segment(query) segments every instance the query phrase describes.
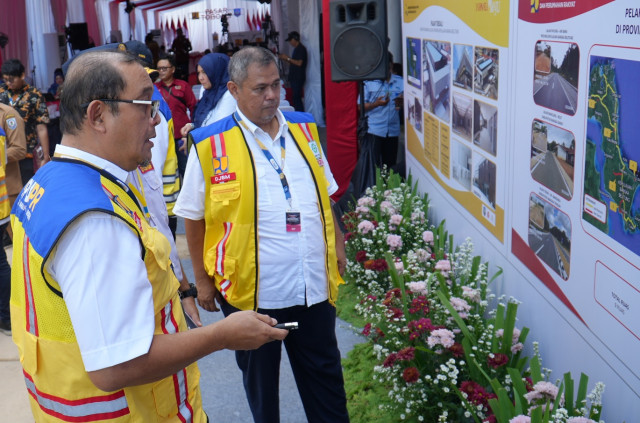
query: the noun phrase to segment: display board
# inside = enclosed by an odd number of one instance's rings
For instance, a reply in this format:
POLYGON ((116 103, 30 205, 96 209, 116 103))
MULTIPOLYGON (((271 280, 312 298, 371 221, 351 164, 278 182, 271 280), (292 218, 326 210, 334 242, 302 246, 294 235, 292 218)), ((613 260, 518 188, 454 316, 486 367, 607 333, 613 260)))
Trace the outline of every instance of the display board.
MULTIPOLYGON (((640 391, 640 274, 640 28, 640 4, 635 0, 556 1, 552 0, 404 0, 403 5, 406 74, 405 103, 406 117, 405 130, 409 170, 416 175, 428 175, 429 183, 468 224, 447 229, 463 240, 471 226, 482 235, 495 253, 491 260, 516 271, 534 289, 518 289, 544 297, 582 340, 598 359, 586 365, 607 367, 621 397, 638 399, 640 391)), ((633 421, 638 417, 631 411, 617 410, 614 415, 633 421)), ((525 322, 534 329, 537 322, 525 322)))

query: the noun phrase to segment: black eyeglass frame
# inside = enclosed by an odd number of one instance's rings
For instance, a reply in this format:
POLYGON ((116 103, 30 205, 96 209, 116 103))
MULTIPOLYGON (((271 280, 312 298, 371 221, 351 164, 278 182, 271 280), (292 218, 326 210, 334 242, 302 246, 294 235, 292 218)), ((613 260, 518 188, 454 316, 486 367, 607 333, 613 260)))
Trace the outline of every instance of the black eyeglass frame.
MULTIPOLYGON (((91 101, 115 102, 118 102, 134 104, 145 105, 151 105, 151 119, 155 118, 158 112, 160 104, 160 100, 137 100, 115 99, 95 99, 91 101)), ((82 104, 81 103, 81 107, 88 107, 90 102, 82 104)))

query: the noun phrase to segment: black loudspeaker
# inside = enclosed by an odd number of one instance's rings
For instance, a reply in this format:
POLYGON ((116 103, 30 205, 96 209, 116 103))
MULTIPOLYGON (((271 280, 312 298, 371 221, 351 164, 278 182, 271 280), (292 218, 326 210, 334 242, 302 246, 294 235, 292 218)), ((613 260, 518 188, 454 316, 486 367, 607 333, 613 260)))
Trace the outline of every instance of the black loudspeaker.
POLYGON ((358 81, 384 79, 388 78, 389 68, 387 49, 388 44, 387 35, 386 0, 355 1, 351 0, 335 0, 330 2, 331 69, 332 73, 331 78, 333 82, 348 81, 358 81))
POLYGON ((84 50, 89 48, 89 40, 87 23, 70 23, 66 31, 69 43, 70 43, 73 50, 84 50))

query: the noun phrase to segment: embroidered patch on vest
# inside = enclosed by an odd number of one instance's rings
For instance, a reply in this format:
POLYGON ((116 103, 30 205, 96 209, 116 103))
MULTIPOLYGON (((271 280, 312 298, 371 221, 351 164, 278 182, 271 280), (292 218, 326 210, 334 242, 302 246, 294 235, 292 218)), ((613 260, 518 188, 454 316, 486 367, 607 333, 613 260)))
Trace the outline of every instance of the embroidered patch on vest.
POLYGON ((228 157, 226 156, 222 156, 218 157, 213 157, 213 163, 214 175, 225 174, 228 172, 228 157))
POLYGON ((234 172, 230 172, 232 173, 217 174, 211 177, 211 183, 214 184, 222 183, 230 181, 236 180, 236 173, 234 172))

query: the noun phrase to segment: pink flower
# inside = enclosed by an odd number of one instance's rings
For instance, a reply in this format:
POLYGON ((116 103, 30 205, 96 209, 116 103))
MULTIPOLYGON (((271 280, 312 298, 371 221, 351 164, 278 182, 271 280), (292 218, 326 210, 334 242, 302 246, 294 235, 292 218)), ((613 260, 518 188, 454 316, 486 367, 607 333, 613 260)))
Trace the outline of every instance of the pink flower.
POLYGON ((532 391, 524 395, 527 400, 530 404, 539 399, 549 399, 553 401, 556 397, 558 393, 558 387, 552 383, 544 381, 542 381, 535 384, 532 391))
POLYGON ((424 231, 422 234, 422 238, 425 243, 433 243, 434 239, 434 236, 432 231, 424 231))
POLYGON ((406 369, 405 369, 403 373, 403 377, 405 381, 409 384, 411 384, 417 382, 420 376, 420 374, 417 368, 415 367, 410 367, 406 369))
POLYGON ((407 285, 410 291, 414 293, 423 294, 427 294, 426 282, 422 281, 417 281, 415 282, 409 282, 407 285))
POLYGON ((388 234, 386 241, 388 245, 392 251, 398 249, 402 247, 402 237, 398 235, 390 234, 389 236, 388 234))
POLYGON ((374 224, 368 220, 364 220, 358 225, 358 229, 362 234, 366 234, 374 229, 374 224))
POLYGON ((388 201, 385 200, 380 203, 380 208, 382 212, 385 212, 389 214, 394 214, 396 211, 392 204, 388 201))
POLYGON ((401 259, 399 258, 395 258, 395 262, 394 262, 396 270, 399 272, 402 272, 404 269, 404 265, 401 259))
POLYGON ((431 349, 437 345, 441 345, 446 348, 450 348, 454 343, 454 333, 447 329, 437 329, 432 331, 430 336, 428 337, 427 342, 431 349))
POLYGON ((413 212, 411 215, 411 221, 415 223, 423 223, 425 214, 423 211, 419 211, 417 212, 413 212))
POLYGON ((509 420, 509 423, 531 423, 531 418, 528 416, 523 415, 519 415, 509 420))
POLYGON ((431 258, 431 253, 423 249, 419 249, 415 251, 416 257, 418 261, 419 262, 425 262, 431 258))
POLYGON ((462 286, 463 292, 463 297, 468 299, 470 301, 475 303, 479 303, 481 299, 480 295, 480 291, 467 286, 462 286))
POLYGON ((447 272, 451 271, 451 264, 449 260, 440 260, 435 264, 435 269, 440 271, 444 273, 447 272))
POLYGON ((458 311, 461 316, 461 317, 465 318, 467 313, 471 308, 471 306, 463 299, 462 299, 455 297, 451 297, 450 300, 451 304, 456 311, 458 311), (462 316, 464 313, 464 317, 462 316))
POLYGON ((357 208, 356 206, 355 212, 361 214, 361 215, 365 215, 369 213, 370 209, 368 207, 364 206, 358 206, 357 208))
POLYGON ((519 342, 515 344, 514 343, 511 347, 511 350, 512 354, 516 354, 518 352, 523 350, 523 344, 519 342))
POLYGON ((370 207, 375 205, 375 201, 373 198, 366 196, 365 196, 358 199, 357 204, 359 206, 365 206, 370 207))
POLYGON ((403 218, 402 215, 397 214, 393 214, 390 218, 389 220, 389 224, 391 225, 395 225, 396 226, 401 224, 403 218))

